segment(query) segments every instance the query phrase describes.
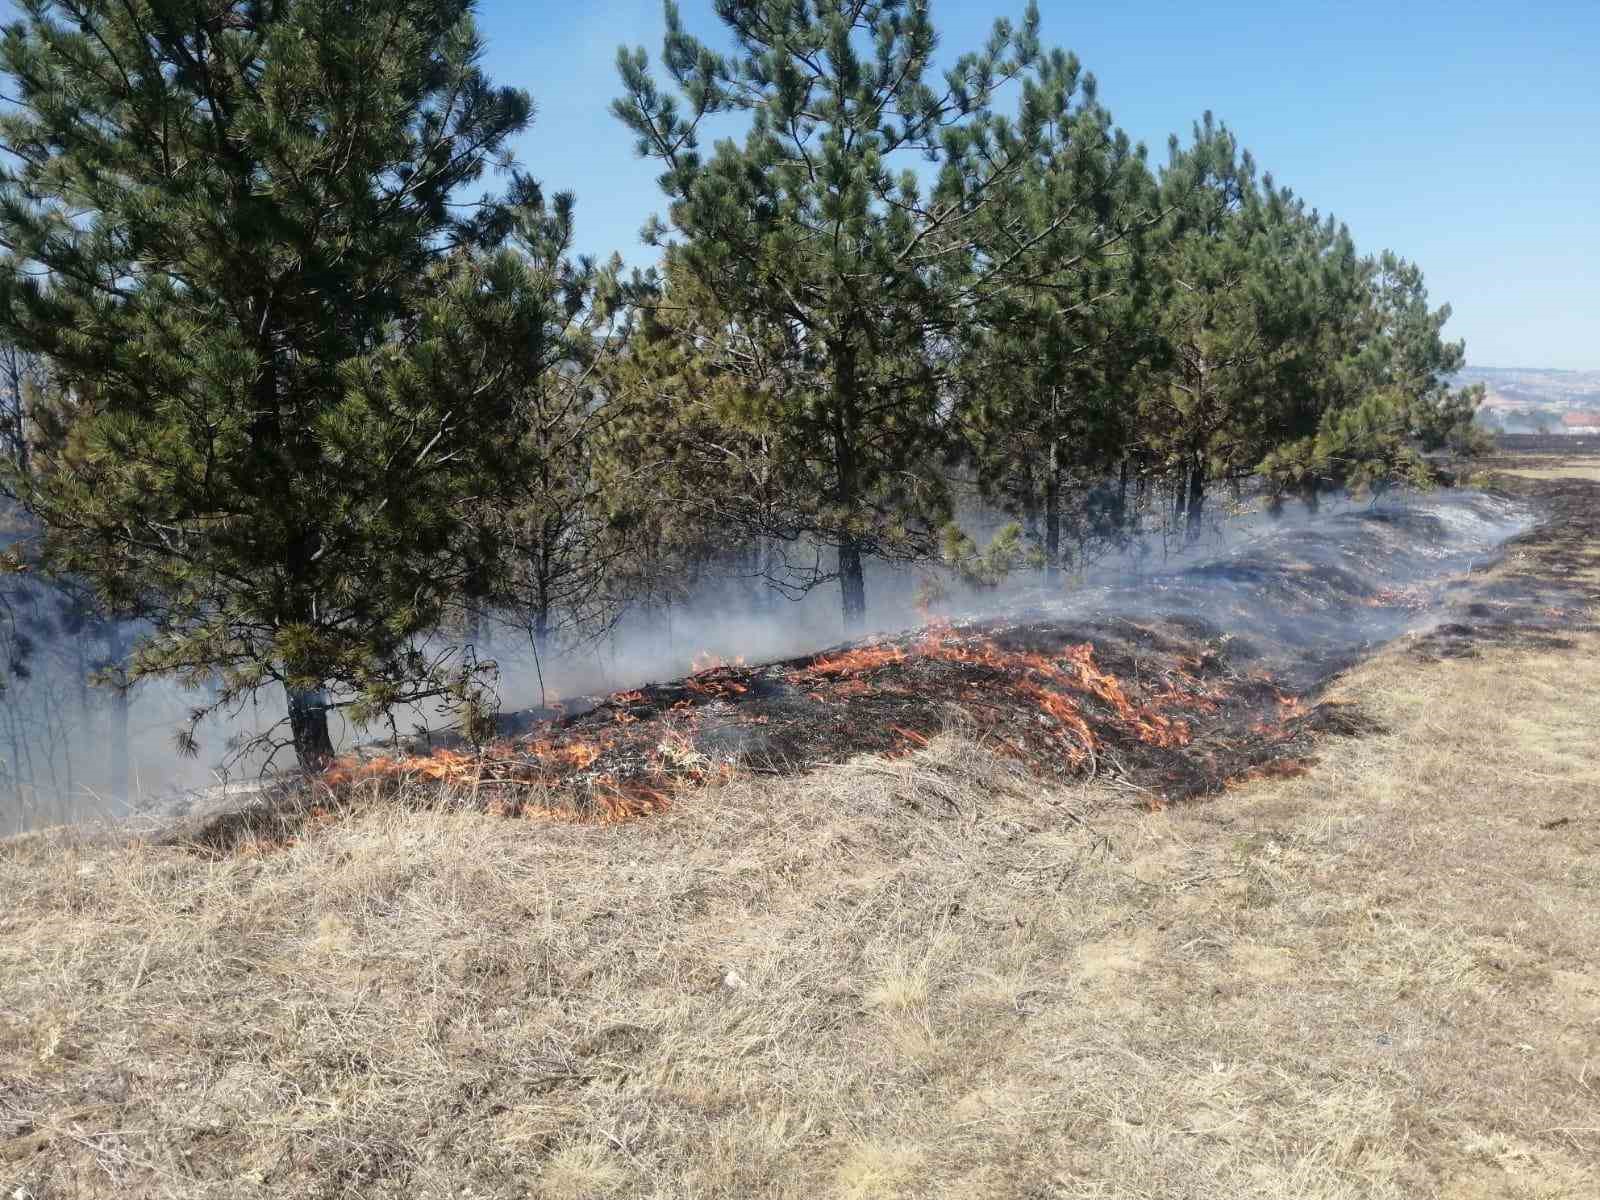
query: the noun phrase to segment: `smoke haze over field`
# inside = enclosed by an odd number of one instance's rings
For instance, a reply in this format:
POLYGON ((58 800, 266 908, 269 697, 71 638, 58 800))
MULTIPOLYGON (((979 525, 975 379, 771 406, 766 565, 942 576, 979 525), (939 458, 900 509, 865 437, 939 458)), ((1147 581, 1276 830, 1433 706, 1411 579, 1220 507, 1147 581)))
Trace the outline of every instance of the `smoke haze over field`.
MULTIPOLYGON (((1234 658, 1259 657, 1292 674, 1293 655, 1349 654, 1427 622, 1435 585, 1479 563, 1531 521, 1528 512, 1511 502, 1471 492, 1442 492, 1370 507, 1331 503, 1315 514, 1295 507, 1276 517, 1256 512, 1215 524, 1202 544, 1169 556, 1159 538, 1146 537, 1050 594, 1035 575, 990 592, 950 586, 934 614, 959 619, 1030 610, 1066 620, 1103 615, 1194 618, 1198 637, 1227 637, 1234 658)), ((269 731, 284 715, 275 692, 212 719, 200 727, 201 756, 186 760, 175 752, 173 732, 206 696, 159 683, 143 683, 132 694, 129 713, 129 795, 110 794, 110 697, 75 678, 70 636, 34 648, 32 675, 15 681, 0 703, 0 750, 6 770, 0 788, 0 832, 162 806, 165 797, 221 779, 230 739, 269 731)), ((499 698, 505 714, 681 676, 710 659, 764 661, 793 657, 839 643, 842 635, 835 587, 825 586, 794 602, 748 582, 724 580, 691 604, 629 615, 610 634, 536 663, 525 642, 502 626, 478 653, 500 663, 499 698)), ((929 571, 878 565, 870 581, 870 629, 886 635, 924 624, 930 613, 917 603, 929 571)), ((403 736, 448 724, 448 715, 422 708, 396 713, 395 730, 403 736)), ((388 729, 357 730, 335 720, 341 750, 387 735, 388 729)), ((229 778, 249 778, 262 766, 260 755, 226 767, 229 778)))
MULTIPOLYGON (((1383 622, 1371 608, 1351 609, 1348 602, 1438 579, 1482 560, 1499 544, 1528 526, 1531 518, 1519 505, 1469 492, 1443 492, 1381 505, 1327 503, 1315 514, 1294 505, 1277 517, 1255 512, 1214 524, 1209 536, 1193 547, 1164 549, 1158 537, 1143 538, 1051 592, 1032 571, 1024 581, 990 591, 950 585, 946 600, 929 610, 918 602, 925 569, 877 566, 869 585, 869 631, 893 635, 926 623, 931 615, 960 620, 1041 608, 1065 618, 1097 614, 1192 614, 1236 635, 1269 627, 1284 645, 1338 644, 1347 638, 1387 637, 1418 620, 1383 622)), ((791 657, 835 645, 842 639, 835 588, 827 585, 795 603, 777 597, 765 610, 720 604, 712 597, 649 624, 634 621, 590 649, 543 668, 550 695, 568 698, 679 677, 707 658, 759 662, 791 657)), ((498 656, 507 674, 501 697, 507 710, 538 706, 540 699, 531 660, 510 645, 498 656)))

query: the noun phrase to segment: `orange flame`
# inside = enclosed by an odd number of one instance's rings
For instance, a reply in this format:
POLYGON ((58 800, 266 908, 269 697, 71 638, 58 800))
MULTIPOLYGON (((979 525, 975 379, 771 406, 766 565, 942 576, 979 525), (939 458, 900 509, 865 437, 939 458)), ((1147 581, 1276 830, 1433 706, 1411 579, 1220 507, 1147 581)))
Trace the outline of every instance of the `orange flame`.
MULTIPOLYGON (((1068 646, 1052 657, 1036 653, 1004 650, 990 638, 961 639, 948 621, 931 626, 909 652, 896 644, 881 644, 858 647, 819 658, 795 673, 797 683, 832 682, 831 697, 838 698, 874 691, 874 685, 859 677, 879 667, 916 658, 985 666, 1024 679, 1024 690, 1046 715, 1072 734, 1075 741, 1065 754, 1074 767, 1087 764, 1096 747, 1093 732, 1081 709, 1065 692, 1073 691, 1091 695, 1112 709, 1121 723, 1140 741, 1162 748, 1187 746, 1193 738, 1189 723, 1165 715, 1160 709, 1187 705, 1211 711, 1217 707, 1216 700, 1189 675, 1183 679, 1194 688, 1186 692, 1174 681, 1140 706, 1134 703, 1117 677, 1098 669, 1091 644, 1068 646)), ((820 703, 828 697, 814 689, 807 696, 820 703)))
POLYGON ((864 647, 818 658, 800 672, 803 677, 841 679, 875 669, 892 662, 905 661, 906 653, 897 646, 883 645, 864 647))
MULTIPOLYGON (((583 741, 558 728, 536 738, 496 744, 479 751, 443 750, 423 754, 341 759, 321 779, 331 792, 362 779, 423 780, 469 790, 474 803, 499 813, 585 820, 626 820, 661 810, 677 787, 725 778, 734 768, 701 752, 683 731, 694 726, 704 697, 733 698, 749 691, 749 681, 732 677, 731 664, 704 654, 681 687, 697 695, 671 704, 673 728, 658 742, 638 744, 640 715, 617 706, 607 725, 583 741)), ((1181 667, 1130 692, 1122 680, 1099 667, 1092 644, 1084 643, 1042 653, 1006 649, 991 638, 962 633, 944 621, 929 627, 915 643, 863 645, 815 657, 789 677, 813 700, 823 704, 868 694, 910 694, 911 678, 873 676, 880 668, 919 659, 979 666, 1004 676, 1003 690, 1038 709, 1038 728, 1017 732, 1015 744, 993 730, 997 741, 1027 759, 1029 743, 1050 745, 1074 769, 1094 763, 1098 749, 1093 722, 1105 723, 1105 709, 1123 734, 1164 749, 1190 745, 1191 726, 1172 711, 1215 711, 1222 696, 1181 667)), ((951 699, 984 706, 991 683, 984 675, 961 680, 951 699)), ((892 724, 902 754, 929 742, 926 734, 892 724)), ((1282 722, 1303 713, 1298 699, 1278 694, 1282 722)), ((611 703, 622 706, 645 703, 645 690, 616 693, 611 703)), ((1200 670, 1201 661, 1183 664, 1200 670)))
POLYGON ((726 698, 743 694, 749 690, 747 686, 732 679, 711 679, 701 678, 709 672, 701 672, 697 675, 688 677, 684 682, 684 688, 698 694, 721 698, 726 698))

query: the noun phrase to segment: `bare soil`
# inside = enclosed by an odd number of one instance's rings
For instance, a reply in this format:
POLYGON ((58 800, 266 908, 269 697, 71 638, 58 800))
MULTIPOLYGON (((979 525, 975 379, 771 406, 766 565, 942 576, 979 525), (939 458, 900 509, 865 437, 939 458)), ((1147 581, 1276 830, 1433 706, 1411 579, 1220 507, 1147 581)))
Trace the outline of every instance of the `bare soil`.
POLYGON ((1492 568, 1451 584, 1445 622, 1344 671, 1315 699, 1364 719, 1317 737, 1314 763, 1291 778, 1239 779, 1211 800, 1162 808, 1106 775, 1043 778, 978 723, 955 718, 918 745, 791 775, 710 780, 649 820, 610 824, 490 816, 447 783, 397 798, 388 779, 352 780, 346 805, 282 831, 245 830, 225 846, 106 844, 62 831, 0 844, 0 1196, 323 1197, 1308 1197, 1589 1198, 1600 1188, 1600 507, 1600 459, 1491 462, 1495 485, 1532 497, 1552 515, 1492 568))

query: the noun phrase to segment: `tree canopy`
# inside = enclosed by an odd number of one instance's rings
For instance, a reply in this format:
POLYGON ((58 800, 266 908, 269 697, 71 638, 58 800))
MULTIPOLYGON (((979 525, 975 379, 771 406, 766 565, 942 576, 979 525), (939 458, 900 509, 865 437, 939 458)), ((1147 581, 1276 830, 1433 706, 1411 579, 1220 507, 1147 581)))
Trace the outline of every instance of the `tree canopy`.
POLYGON ((45 357, 66 412, 67 437, 36 463, 23 492, 49 531, 50 566, 94 579, 111 610, 152 617, 158 630, 135 654, 135 673, 172 672, 195 679, 221 672, 224 699, 274 680, 284 686, 301 761, 328 757, 327 705, 345 702, 365 711, 447 686, 440 661, 416 641, 437 623, 461 561, 459 542, 470 499, 497 485, 491 464, 510 413, 504 392, 467 376, 443 392, 376 386, 397 348, 428 347, 416 329, 422 304, 453 278, 450 255, 495 235, 496 205, 452 206, 530 119, 526 94, 492 86, 477 65, 482 48, 466 0, 217 0, 199 5, 171 0, 27 0, 0 47, 18 101, 0 120, 11 162, 0 173, 0 332, 22 349, 45 357))
POLYGON ((4 485, 37 535, 0 562, 93 594, 98 612, 147 622, 125 663, 127 681, 164 674, 211 687, 212 705, 281 687, 299 761, 316 767, 333 753, 329 712, 371 723, 409 702, 437 699, 486 730, 486 621, 510 621, 543 653, 604 631, 630 608, 680 602, 710 577, 756 579, 790 597, 836 581, 846 630, 865 622, 872 562, 938 564, 978 587, 1035 567, 1049 588, 1088 556, 1154 530, 1199 537, 1217 484, 1257 488, 1273 503, 1428 483, 1427 451, 1472 449, 1478 393, 1451 385, 1464 360, 1416 265, 1395 253, 1363 254, 1346 228, 1261 170, 1230 128, 1206 113, 1159 167, 1117 126, 1077 57, 1043 45, 1037 8, 997 21, 984 45, 946 51, 925 0, 717 0, 704 37, 669 2, 659 70, 643 49, 619 49, 619 132, 659 166, 664 215, 645 230, 660 259, 641 276, 575 253, 576 197, 542 189, 508 155, 533 113, 529 95, 486 78, 472 0, 23 0, 0 42, 10 100, 0 124, 0 448, 4 485), (1015 521, 982 550, 964 518, 993 509, 1015 521))

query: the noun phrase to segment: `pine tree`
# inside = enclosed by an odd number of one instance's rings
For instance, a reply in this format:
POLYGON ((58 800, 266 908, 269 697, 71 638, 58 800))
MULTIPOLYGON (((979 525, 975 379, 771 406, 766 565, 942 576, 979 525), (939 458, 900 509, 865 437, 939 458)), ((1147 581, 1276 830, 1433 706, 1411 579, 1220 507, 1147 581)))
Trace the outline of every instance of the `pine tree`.
POLYGON ((48 385, 48 365, 37 355, 28 353, 9 343, 0 345, 0 462, 7 466, 0 474, 0 497, 14 498, 8 486, 8 479, 28 476, 31 472, 31 454, 34 429, 33 409, 38 406, 48 385))
POLYGON ((642 50, 618 53, 626 95, 613 109, 637 136, 639 151, 660 161, 676 240, 666 250, 670 268, 693 277, 731 318, 703 349, 724 369, 737 370, 752 339, 766 357, 781 351, 784 365, 744 390, 743 434, 766 439, 783 470, 794 474, 793 494, 814 498, 792 525, 836 552, 846 626, 858 627, 866 616, 864 557, 937 552, 934 534, 949 510, 938 475, 927 468, 943 437, 939 417, 948 351, 972 320, 968 274, 971 224, 986 192, 1022 165, 1020 159, 967 188, 947 178, 967 160, 966 148, 996 87, 1023 70, 1036 53, 1036 11, 1017 32, 1001 21, 984 51, 959 58, 937 89, 928 82, 937 38, 926 4, 916 0, 757 1, 716 5, 738 51, 724 57, 689 35, 669 2, 664 63, 681 96, 659 91, 642 50), (751 118, 742 142, 723 140, 708 159, 698 149, 703 119, 735 112, 751 118), (930 197, 913 171, 896 165, 920 155, 943 160, 945 177, 930 197))
MULTIPOLYGON (((1007 180, 978 220, 976 271, 983 277, 984 325, 973 330, 963 351, 963 432, 982 493, 1034 529, 1049 579, 1059 574, 1068 507, 1088 520, 1088 493, 1118 469, 1132 434, 1134 366, 1149 352, 1143 278, 1144 237, 1160 218, 1159 200, 1141 148, 1133 146, 1096 101, 1094 79, 1082 77, 1076 58, 1057 50, 1042 58, 1036 78, 1025 82, 1018 121, 992 126, 1000 163, 1020 157, 1026 166, 1007 180)), ((1104 519, 1074 528, 1081 544, 1094 535, 1116 535, 1104 519)), ((1112 508, 1097 514, 1120 526, 1121 515, 1112 508)))
POLYGON ((619 598, 610 582, 626 545, 614 535, 600 460, 622 407, 605 385, 609 370, 629 339, 619 258, 602 266, 572 253, 576 211, 572 193, 557 193, 548 205, 532 182, 520 179, 509 198, 509 243, 487 255, 464 259, 452 286, 424 305, 417 341, 427 347, 426 370, 416 370, 418 356, 404 349, 392 358, 401 373, 396 382, 414 393, 449 392, 482 361, 497 364, 493 386, 504 391, 511 416, 495 449, 492 477, 512 483, 483 498, 469 530, 469 601, 516 614, 541 652, 558 632, 596 633, 615 619, 619 598))
POLYGON ((1191 541, 1199 535, 1210 482, 1247 475, 1284 435, 1283 399, 1277 376, 1288 353, 1314 330, 1320 297, 1318 251, 1323 226, 1289 191, 1257 177, 1255 163, 1230 132, 1208 114, 1195 129, 1193 146, 1181 151, 1173 138, 1172 159, 1161 180, 1173 218, 1159 266, 1164 289, 1155 310, 1157 330, 1165 344, 1165 385, 1148 393, 1142 419, 1146 448, 1176 476, 1179 514, 1191 541))
POLYGON ((1465 343, 1444 341, 1443 330, 1451 315, 1450 305, 1429 309, 1428 292, 1421 268, 1387 250, 1374 262, 1371 295, 1375 329, 1371 351, 1358 366, 1372 390, 1390 388, 1405 411, 1408 430, 1424 449, 1435 450, 1449 445, 1459 449, 1477 449, 1471 430, 1483 392, 1481 387, 1452 390, 1451 381, 1465 363, 1465 343))
POLYGON ((31 411, 42 382, 43 362, 9 343, 0 344, 0 693, 5 690, 8 678, 25 669, 29 640, 18 631, 18 608, 24 604, 29 564, 16 542, 29 530, 26 515, 14 502, 19 481, 30 476, 33 433, 31 411))
POLYGON ((1392 388, 1366 394, 1348 406, 1327 410, 1316 436, 1283 446, 1266 457, 1259 471, 1271 482, 1279 482, 1288 474, 1299 480, 1309 478, 1341 486, 1351 495, 1371 495, 1374 505, 1389 488, 1402 485, 1420 489, 1432 487, 1433 479, 1426 462, 1416 450, 1408 426, 1408 409, 1402 398, 1392 388))
POLYGON ((1340 269, 1323 274, 1322 308, 1307 350, 1294 361, 1290 392, 1315 400, 1297 407, 1298 421, 1282 428, 1280 441, 1257 467, 1278 498, 1293 488, 1312 503, 1319 487, 1333 486, 1376 495, 1394 485, 1426 486, 1431 478, 1419 451, 1449 447, 1468 454, 1482 449, 1483 439, 1473 424, 1482 393, 1475 389, 1452 390, 1449 382, 1464 360, 1464 344, 1445 342, 1441 333, 1450 313, 1448 306, 1430 311, 1421 270, 1390 252, 1357 261, 1348 249, 1329 263, 1340 269))
POLYGON ((11 162, 0 173, 0 335, 45 358, 70 410, 66 443, 37 468, 24 494, 46 523, 50 566, 92 580, 111 610, 148 616, 157 632, 133 653, 132 676, 169 672, 195 684, 221 673, 223 702, 273 682, 285 688, 293 744, 302 764, 317 765, 331 754, 328 709, 343 704, 365 717, 402 698, 450 692, 439 657, 417 644, 460 583, 461 495, 481 495, 499 485, 474 464, 504 436, 504 394, 467 387, 400 400, 369 384, 449 251, 497 233, 495 206, 452 208, 530 116, 528 97, 484 78, 470 0, 25 0, 0 49, 15 104, 0 121, 11 162))
POLYGON ((751 395, 782 388, 791 354, 784 342, 734 318, 693 275, 669 258, 650 293, 640 295, 639 318, 625 353, 608 362, 602 387, 619 403, 618 420, 609 427, 602 464, 613 523, 625 528, 632 549, 620 572, 630 593, 650 603, 681 599, 688 579, 703 567, 753 579, 793 598, 819 583, 825 572, 799 552, 803 539, 823 526, 817 514, 826 504, 813 490, 805 449, 780 437, 767 419, 770 410, 751 395))

